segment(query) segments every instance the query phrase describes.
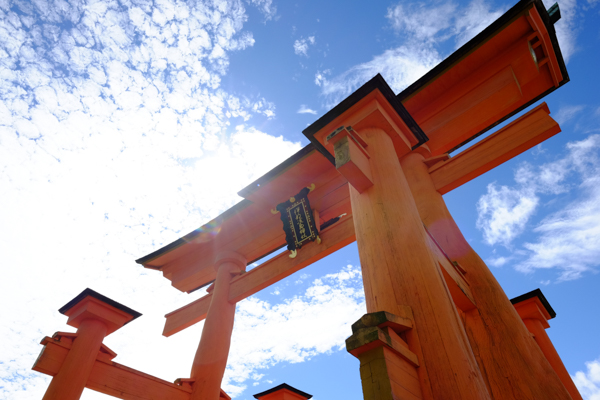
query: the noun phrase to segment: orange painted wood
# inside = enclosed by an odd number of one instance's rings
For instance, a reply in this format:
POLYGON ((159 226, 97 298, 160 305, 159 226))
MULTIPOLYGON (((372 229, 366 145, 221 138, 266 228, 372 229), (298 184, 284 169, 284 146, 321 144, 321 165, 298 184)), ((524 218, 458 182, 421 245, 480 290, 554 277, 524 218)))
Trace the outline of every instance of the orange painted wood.
POLYGON ((533 4, 530 9, 501 28, 484 43, 470 52, 457 63, 434 78, 425 86, 421 87, 403 100, 403 104, 430 139, 428 144, 434 156, 445 153, 482 130, 493 125, 523 105, 555 87, 557 83, 563 80, 554 49, 549 44, 549 35, 533 4), (528 39, 532 34, 544 39, 544 47, 549 57, 549 63, 537 65, 531 55, 528 39))
MULTIPOLYGON (((117 398, 129 400, 161 400, 165 399, 174 400, 188 400, 192 389, 186 389, 182 387, 141 372, 110 361, 101 360, 101 352, 99 352, 86 383, 85 387, 117 398)), ((43 341, 45 345, 33 368, 35 370, 53 376, 57 374, 64 362, 72 344, 46 337, 43 341)))
POLYGON ((92 296, 87 296, 74 306, 64 313, 69 317, 67 324, 76 328, 78 328, 82 322, 88 319, 94 319, 102 322, 107 328, 106 337, 123 326, 128 322, 132 320, 133 316, 126 312, 118 309, 92 296))
POLYGON ((96 360, 87 385, 88 388, 120 399, 129 400, 161 400, 165 399, 174 400, 190 400, 190 390, 161 379, 152 376, 116 363, 107 364, 96 360))
POLYGON ((422 393, 416 368, 401 357, 392 350, 383 345, 380 345, 364 352, 359 355, 360 365, 360 372, 362 384, 363 394, 365 400, 394 400, 398 399, 415 400, 425 399, 422 393))
POLYGON ((191 379, 194 379, 190 400, 196 400, 219 399, 220 389, 226 366, 229 352, 235 312, 235 302, 229 302, 230 283, 233 276, 245 271, 246 261, 243 256, 232 252, 218 254, 215 265, 217 275, 212 293, 212 297, 198 348, 193 361, 191 371, 191 379))
POLYGON ((583 400, 581 395, 573 382, 571 377, 564 365, 560 357, 548 335, 542 322, 538 319, 528 319, 530 318, 524 320, 525 325, 534 336, 535 341, 539 346, 546 358, 569 393, 573 400, 583 400))
POLYGON ((373 185, 368 159, 363 150, 360 149, 358 144, 353 141, 348 135, 336 141, 334 146, 335 152, 336 168, 360 194, 373 185))
POLYGON ((571 398, 539 348, 531 339, 530 334, 520 320, 519 316, 493 275, 486 265, 467 243, 447 209, 440 193, 436 190, 422 156, 418 154, 411 154, 402 160, 403 169, 423 223, 451 260, 458 261, 464 270, 477 308, 465 313, 465 323, 469 341, 490 391, 494 399, 555 399, 567 400, 571 398))
MULTIPOLYGON (((229 301, 235 303, 257 292, 351 243, 355 240, 353 220, 349 214, 333 225, 319 233, 323 243, 319 244, 314 242, 304 246, 299 250, 296 258, 291 259, 286 252, 271 259, 259 266, 237 277, 232 280, 229 295, 229 301)), ((209 294, 185 306, 166 315, 166 321, 163 336, 170 336, 204 319, 208 310, 212 296, 209 294)))
POLYGON ((438 192, 444 194, 479 176, 560 132, 560 127, 549 115, 549 110, 547 104, 543 103, 515 121, 485 139, 444 162, 435 165, 428 170, 438 192))
POLYGON ((582 400, 581 395, 572 380, 570 375, 561 359, 546 331, 549 327, 548 320, 552 318, 548 312, 542 304, 538 297, 534 297, 524 301, 514 304, 515 308, 538 345, 563 384, 571 396, 573 400, 582 400))
POLYGON ((465 118, 465 115, 476 113, 484 115, 489 114, 486 109, 491 103, 500 107, 497 108, 504 109, 508 105, 515 102, 523 96, 512 68, 508 66, 493 75, 471 90, 460 97, 455 94, 455 100, 447 106, 444 102, 448 100, 442 96, 435 100, 433 104, 428 105, 429 109, 437 110, 437 112, 419 124, 423 130, 433 137, 438 137, 445 131, 456 131, 460 129, 467 130, 477 125, 480 119, 465 118))
POLYGON ((92 319, 86 319, 78 322, 77 338, 73 342, 72 346, 60 368, 52 380, 42 400, 78 400, 80 397, 87 383, 98 353, 108 330, 106 324, 101 321, 92 319))
POLYGON ((390 138, 386 133, 379 129, 364 129, 358 133, 368 142, 371 171, 375 184, 362 194, 352 188, 350 192, 368 312, 387 311, 395 314, 399 306, 404 305, 412 308, 423 357, 419 357, 420 366, 418 370, 421 387, 428 386, 433 398, 488 399, 489 396, 457 311, 441 273, 435 256, 427 244, 428 238, 390 138))
MULTIPOLYGON (((416 398, 421 398, 421 392, 420 383, 418 378, 418 374, 416 374, 415 367, 409 364, 407 366, 406 361, 393 352, 388 349, 384 349, 384 356, 388 366, 389 376, 393 386, 395 384, 408 392, 416 398)), ((398 391, 393 389, 395 393, 398 391)))
POLYGON ((429 247, 434 253, 438 262, 445 281, 451 296, 456 306, 463 311, 468 311, 475 308, 475 303, 468 284, 463 275, 458 272, 446 255, 432 237, 428 233, 428 241, 429 247))
POLYGON ((364 97, 351 107, 319 130, 314 136, 333 156, 335 154, 333 144, 326 141, 327 136, 342 126, 351 127, 359 133, 363 127, 376 127, 388 132, 392 140, 392 143, 398 157, 410 152, 411 146, 416 145, 418 141, 415 136, 382 93, 377 88, 364 97))
POLYGON ((307 400, 307 397, 294 392, 286 388, 282 388, 278 390, 256 398, 259 400, 307 400))
MULTIPOLYGON (((182 291, 190 292, 214 279, 212 264, 217 251, 234 251, 245 256, 249 260, 253 260, 282 246, 285 242, 285 236, 279 214, 274 215, 269 211, 277 204, 275 203, 255 214, 249 215, 240 215, 238 219, 239 235, 234 238, 223 238, 218 235, 212 242, 170 262, 162 268, 163 274, 172 281, 172 285, 182 291)), ((330 165, 331 169, 323 174, 323 181, 316 179, 315 188, 308 196, 312 208, 318 210, 322 218, 326 220, 340 215, 340 206, 347 202, 349 210, 349 197, 346 180, 330 165)), ((249 209, 254 210, 259 206, 252 205, 249 209)), ((303 187, 295 188, 294 194, 303 187)))
POLYGON ((60 369, 69 351, 71 346, 54 340, 46 336, 42 342, 44 346, 40 354, 32 367, 33 370, 49 375, 54 376, 60 369))

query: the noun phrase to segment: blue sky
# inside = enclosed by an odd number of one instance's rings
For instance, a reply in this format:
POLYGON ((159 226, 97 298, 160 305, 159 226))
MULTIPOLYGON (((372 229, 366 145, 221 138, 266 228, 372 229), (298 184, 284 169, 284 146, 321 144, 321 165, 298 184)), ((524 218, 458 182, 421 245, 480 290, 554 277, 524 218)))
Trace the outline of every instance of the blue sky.
MULTIPOLYGON (((178 293, 160 273, 143 269, 133 261, 197 228, 239 201, 236 192, 308 143, 300 132, 375 74, 381 73, 396 93, 412 83, 512 6, 512 2, 473 1, 371 2, 246 0, 193 2, 161 1, 0 1, 0 252, 2 256, 0 350, 0 399, 40 399, 50 379, 30 369, 41 349, 39 340, 59 330, 71 330, 57 310, 85 288, 91 288, 145 314, 104 341, 118 356, 115 361, 170 381, 188 376, 202 323, 168 338, 161 337, 165 314, 203 295, 178 293)), ((572 81, 544 99, 564 132, 444 197, 467 239, 487 262, 510 298, 540 287, 558 314, 547 331, 586 399, 600 399, 600 347, 597 305, 600 301, 600 110, 598 68, 600 64, 600 9, 598 0, 560 0, 562 18, 555 26, 572 81)), ((335 398, 362 399, 357 360, 345 352, 344 339, 351 334, 350 326, 365 310, 356 245, 351 246, 297 273, 238 305, 230 362, 223 387, 238 400, 285 382, 314 395, 316 399, 335 398)), ((86 389, 83 399, 108 398, 86 389)))

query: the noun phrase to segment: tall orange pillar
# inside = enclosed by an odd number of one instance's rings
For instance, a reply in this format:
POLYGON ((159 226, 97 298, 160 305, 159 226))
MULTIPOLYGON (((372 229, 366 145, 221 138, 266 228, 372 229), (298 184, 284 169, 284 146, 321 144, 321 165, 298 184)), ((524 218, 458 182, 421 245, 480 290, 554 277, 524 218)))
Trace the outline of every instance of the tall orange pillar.
POLYGON ((362 270, 368 312, 384 311, 403 316, 402 306, 409 306, 413 310, 416 332, 420 346, 409 345, 416 349, 420 365, 418 373, 424 398, 433 399, 481 400, 490 398, 467 339, 466 334, 434 256, 426 241, 426 234, 390 136, 379 128, 366 128, 359 132, 368 145, 370 171, 374 184, 362 193, 350 186, 351 203, 362 270))
POLYGON ((199 345, 192 366, 191 377, 194 381, 190 400, 218 400, 220 396, 220 387, 225 370, 230 347, 231 336, 233 328, 236 303, 229 303, 229 290, 232 277, 244 271, 246 267, 246 261, 244 257, 234 252, 219 254, 215 262, 217 273, 212 294, 212 299, 208 310, 199 345))
POLYGON ((579 392, 548 335, 546 329, 550 327, 548 320, 554 318, 556 315, 554 311, 550 306, 540 288, 510 300, 529 331, 533 336, 535 341, 539 346, 548 361, 571 396, 573 400, 583 400, 579 392))
POLYGON ((58 311, 69 317, 68 324, 77 328, 77 335, 70 350, 58 372, 53 378, 42 400, 79 400, 86 385, 102 344, 104 337, 141 315, 134 311, 90 289, 87 289, 58 311))
POLYGON ((466 241, 449 212, 442 197, 435 189, 422 155, 412 153, 402 158, 402 166, 423 223, 452 261, 456 261, 466 270, 466 279, 470 287, 477 308, 466 313, 465 327, 473 350, 493 398, 499 400, 513 399, 526 400, 542 399, 565 400, 572 399, 540 350, 531 339, 529 334, 503 290, 489 269, 466 241))

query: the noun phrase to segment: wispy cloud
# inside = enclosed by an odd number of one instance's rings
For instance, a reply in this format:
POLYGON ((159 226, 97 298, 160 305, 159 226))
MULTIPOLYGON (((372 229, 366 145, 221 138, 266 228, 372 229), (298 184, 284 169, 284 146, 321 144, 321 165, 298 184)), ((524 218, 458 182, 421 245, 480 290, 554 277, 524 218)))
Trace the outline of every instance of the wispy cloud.
POLYGON ((483 232, 485 241, 490 245, 497 244, 509 246, 516 237, 525 231, 527 223, 540 203, 542 194, 558 194, 578 191, 577 199, 572 201, 560 210, 548 215, 531 230, 537 237, 522 244, 522 248, 518 251, 519 258, 514 261, 515 268, 523 272, 531 272, 537 269, 547 269, 554 268, 560 272, 559 280, 567 280, 579 278, 585 272, 597 267, 600 252, 600 135, 591 135, 585 140, 569 143, 567 147, 568 153, 564 158, 535 168, 527 164, 523 164, 514 175, 518 185, 513 188, 505 186, 498 188, 493 184, 488 185, 488 193, 480 198, 478 205, 478 226, 483 232))
POLYGON ((307 38, 306 39, 302 38, 295 41, 293 46, 295 54, 298 55, 308 57, 308 50, 310 45, 314 45, 315 43, 315 37, 311 36, 307 38))
POLYGON ((497 187, 495 183, 492 183, 487 186, 487 194, 481 197, 477 204, 478 217, 477 222, 477 227, 483 231, 483 236, 486 243, 493 245, 498 243, 508 246, 512 241, 516 237, 524 231, 526 223, 533 214, 539 202, 539 200, 534 191, 527 187, 514 189, 505 186, 497 187))
POLYGON ((486 263, 495 267, 501 267, 508 263, 513 258, 509 257, 504 257, 501 256, 497 257, 486 260, 486 263))
POLYGON ((248 3, 253 5, 259 8, 259 9, 263 14, 265 18, 265 22, 273 19, 277 19, 277 8, 273 4, 273 0, 246 0, 248 3))
POLYGON ((444 38, 438 36, 439 33, 449 28, 457 8, 456 3, 448 2, 440 5, 431 7, 431 4, 419 3, 400 3, 395 6, 388 9, 387 17, 391 25, 398 33, 410 35, 413 40, 428 42, 444 40, 444 38))
POLYGON ((388 9, 387 16, 389 22, 404 42, 401 46, 388 50, 369 61, 357 65, 330 79, 320 73, 316 74, 315 83, 320 87, 327 107, 336 104, 379 72, 397 93, 415 81, 440 62, 445 56, 438 51, 438 45, 453 38, 457 48, 478 33, 501 14, 502 10, 494 10, 486 3, 474 1, 465 8, 461 8, 453 2, 441 4, 432 2, 422 3, 400 3, 388 9))
POLYGON ((572 378, 583 398, 590 400, 600 400, 600 358, 590 362, 586 362, 587 371, 578 371, 572 378))
POLYGON ((554 3, 558 2, 561 14, 561 19, 554 25, 559 43, 560 43, 561 52, 566 62, 568 62, 571 57, 577 50, 577 43, 576 43, 579 29, 577 22, 577 0, 543 0, 544 4, 547 9, 551 7, 554 3))
POLYGON ((337 273, 327 275, 314 281, 304 294, 297 296, 277 305, 251 298, 238 304, 229 362, 224 382, 224 387, 228 393, 239 394, 246 388, 248 379, 260 380, 263 376, 260 371, 282 362, 293 363, 305 361, 316 355, 344 349, 344 341, 351 333, 350 325, 366 312, 360 267, 348 266, 337 273), (314 326, 320 327, 315 331, 314 326))
POLYGON ((571 120, 582 112, 586 107, 582 105, 569 105, 567 106, 562 106, 554 116, 557 122, 561 125, 571 120))
POLYGON ((570 168, 580 179, 578 189, 582 192, 578 199, 570 203, 563 209, 545 218, 533 231, 540 235, 535 242, 524 243, 524 247, 528 250, 527 258, 515 267, 527 273, 535 269, 555 268, 561 271, 560 280, 578 279, 585 272, 598 266, 600 252, 600 135, 593 135, 585 140, 568 144, 569 154, 568 159, 570 168))
POLYGON ((318 112, 314 110, 309 108, 305 105, 301 105, 297 113, 302 114, 311 114, 316 115, 317 113, 318 112))
POLYGON ((321 93, 326 101, 326 105, 330 107, 338 103, 360 86, 380 72, 394 91, 399 91, 422 76, 441 61, 438 52, 430 48, 418 48, 400 47, 395 49, 388 50, 370 61, 353 67, 341 74, 330 79, 323 73, 316 74, 315 81, 321 88, 321 93))
MULTIPOLYGON (((0 218, 0 250, 11 267, 0 281, 1 302, 13 304, 1 314, 7 324, 0 325, 0 336, 13 345, 3 346, 0 366, 1 398, 40 399, 50 379, 30 369, 41 349, 39 339, 58 330, 70 330, 56 310, 88 286, 145 314, 126 328, 130 335, 117 332, 106 339, 106 344, 120 353, 116 361, 167 380, 189 376, 190 350, 197 346, 201 326, 193 327, 166 341, 160 335, 165 314, 189 302, 190 298, 170 288, 163 278, 136 265, 133 260, 197 228, 240 200, 235 192, 298 150, 301 144, 266 134, 250 124, 253 119, 274 117, 275 105, 262 97, 237 97, 220 87, 221 77, 227 73, 230 53, 254 45, 252 34, 243 30, 247 16, 242 1, 186 3, 164 0, 151 3, 134 1, 127 8, 111 2, 0 2, 0 191, 3 197, 0 218), (13 283, 27 281, 26 292, 13 283)), ((271 7, 270 1, 255 1, 256 6, 271 7)), ((101 398, 87 392, 87 398, 101 398)))

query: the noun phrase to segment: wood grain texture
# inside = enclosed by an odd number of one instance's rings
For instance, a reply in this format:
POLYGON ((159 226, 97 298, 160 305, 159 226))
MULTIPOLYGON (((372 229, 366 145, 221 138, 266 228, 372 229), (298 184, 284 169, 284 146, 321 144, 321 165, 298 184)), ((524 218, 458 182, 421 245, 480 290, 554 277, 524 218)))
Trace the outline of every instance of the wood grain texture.
POLYGON ((412 309, 421 349, 419 377, 424 393, 430 389, 433 399, 488 399, 489 396, 460 319, 433 252, 428 244, 428 238, 398 159, 388 135, 379 129, 364 129, 358 133, 367 141, 371 157, 370 162, 374 185, 362 194, 351 188, 350 192, 368 312, 387 311, 396 314, 399 305, 407 305, 412 309))
POLYGON ((42 400, 79 400, 86 385, 102 344, 102 342, 107 333, 108 329, 106 324, 98 320, 90 319, 85 319, 78 324, 77 336, 65 358, 49 385, 47 390, 42 400))
MULTIPOLYGON (((191 389, 186 389, 169 382, 116 363, 103 361, 96 359, 93 365, 85 387, 120 399, 131 400, 189 400, 191 389)), ((32 369, 52 376, 56 375, 64 363, 71 346, 48 338, 46 345, 32 369)))
POLYGON ((539 348, 532 340, 520 318, 504 292, 487 266, 468 244, 448 211, 441 195, 436 191, 422 156, 417 154, 411 154, 403 159, 402 163, 410 189, 415 200, 423 223, 451 260, 458 261, 465 270, 471 293, 478 308, 465 313, 465 323, 469 341, 493 398, 498 400, 511 399, 527 400, 542 399, 567 400, 571 398, 539 348))
POLYGON ((549 115, 548 106, 544 103, 539 106, 497 132, 444 162, 435 165, 428 170, 438 193, 444 194, 479 176, 560 132, 560 127, 549 115))

